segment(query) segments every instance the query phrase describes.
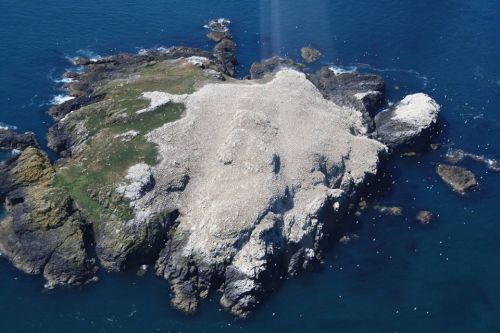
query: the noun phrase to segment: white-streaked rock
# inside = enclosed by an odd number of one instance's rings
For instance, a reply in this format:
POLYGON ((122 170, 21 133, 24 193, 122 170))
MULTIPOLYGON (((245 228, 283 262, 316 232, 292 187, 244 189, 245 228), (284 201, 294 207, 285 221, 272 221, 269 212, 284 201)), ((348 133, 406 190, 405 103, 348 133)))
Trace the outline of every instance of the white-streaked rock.
POLYGON ((375 117, 375 121, 377 134, 381 141, 393 148, 413 149, 417 149, 430 139, 430 133, 434 128, 437 122, 440 109, 438 103, 429 96, 423 93, 416 93, 418 94, 408 95, 395 106, 381 112, 375 117))

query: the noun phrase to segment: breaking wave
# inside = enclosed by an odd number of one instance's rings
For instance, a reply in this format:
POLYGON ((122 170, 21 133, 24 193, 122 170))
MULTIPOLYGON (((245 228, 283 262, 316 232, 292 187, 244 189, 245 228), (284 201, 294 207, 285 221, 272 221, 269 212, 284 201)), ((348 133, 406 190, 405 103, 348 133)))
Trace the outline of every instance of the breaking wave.
POLYGON ((0 122, 0 129, 11 130, 17 130, 17 126, 10 125, 2 122, 0 122))
POLYGON ((367 64, 359 63, 361 64, 356 64, 357 67, 361 69, 367 69, 375 72, 379 72, 383 73, 385 72, 404 73, 409 74, 414 76, 423 82, 424 88, 428 85, 429 81, 428 77, 415 70, 411 69, 388 68, 377 68, 367 64))
POLYGON ((355 63, 354 65, 346 66, 340 66, 332 65, 328 68, 337 75, 344 73, 352 73, 357 71, 360 69, 369 70, 374 72, 385 73, 404 73, 409 74, 413 76, 422 81, 424 88, 428 85, 429 81, 428 77, 415 70, 411 69, 387 68, 380 68, 374 67, 368 64, 360 63, 355 63))
POLYGON ((212 20, 207 24, 203 26, 203 27, 212 31, 221 32, 226 32, 230 29, 228 27, 231 22, 229 19, 224 18, 220 18, 218 19, 212 20))
POLYGON ((54 105, 58 105, 63 104, 63 103, 68 101, 74 99, 74 97, 67 95, 56 95, 51 99, 50 104, 54 105))
POLYGON ((82 57, 87 58, 91 61, 94 62, 98 61, 102 59, 102 56, 94 52, 89 50, 85 50, 81 49, 81 50, 76 51, 76 56, 66 56, 66 59, 72 63, 72 64, 76 65, 76 63, 75 63, 77 59, 82 57))
POLYGON ((140 55, 146 55, 150 53, 150 52, 169 53, 171 50, 171 48, 163 47, 157 47, 148 49, 144 48, 138 48, 138 49, 137 53, 140 55))
POLYGON ((351 73, 356 72, 358 68, 355 66, 337 66, 333 65, 328 68, 336 75, 337 75, 345 73, 351 73))

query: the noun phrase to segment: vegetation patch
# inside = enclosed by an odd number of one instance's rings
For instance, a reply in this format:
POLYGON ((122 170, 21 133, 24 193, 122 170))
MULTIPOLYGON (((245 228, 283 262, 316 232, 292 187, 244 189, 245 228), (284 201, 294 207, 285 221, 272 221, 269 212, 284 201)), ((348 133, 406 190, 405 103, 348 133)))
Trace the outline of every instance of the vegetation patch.
POLYGON ((142 93, 148 91, 161 91, 176 94, 190 93, 208 80, 201 69, 188 64, 183 64, 178 61, 166 61, 141 68, 137 72, 124 74, 125 78, 100 83, 97 93, 106 95, 105 99, 97 103, 86 106, 73 113, 65 120, 73 125, 84 123, 89 136, 76 155, 70 159, 63 161, 56 167, 55 186, 68 192, 92 224, 105 220, 127 221, 134 216, 127 200, 116 193, 115 189, 124 178, 129 167, 139 163, 153 165, 157 163, 157 147, 146 140, 145 135, 166 123, 179 119, 184 111, 184 104, 167 103, 149 112, 141 113, 136 112, 149 106, 149 101, 142 97, 142 93))

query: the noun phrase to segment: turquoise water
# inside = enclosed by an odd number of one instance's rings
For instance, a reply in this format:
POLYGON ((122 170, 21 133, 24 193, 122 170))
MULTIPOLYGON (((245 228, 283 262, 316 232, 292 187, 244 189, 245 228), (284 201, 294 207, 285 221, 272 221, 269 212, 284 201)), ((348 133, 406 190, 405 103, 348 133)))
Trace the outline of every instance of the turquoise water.
POLYGON ((80 54, 108 55, 118 51, 135 52, 143 47, 185 45, 210 48, 201 26, 212 17, 227 17, 233 21, 233 32, 239 45, 240 74, 245 75, 252 61, 276 54, 299 58, 298 48, 309 44, 323 50, 322 65, 354 66, 381 74, 387 81, 389 99, 395 101, 404 94, 421 91, 431 94, 442 106, 444 133, 440 139, 446 148, 420 157, 396 159, 387 166, 395 183, 379 193, 379 204, 403 206, 406 217, 384 217, 371 211, 351 223, 351 229, 361 238, 346 245, 334 245, 328 252, 325 264, 320 271, 285 281, 278 292, 248 321, 238 321, 219 310, 216 295, 202 305, 198 315, 186 316, 169 308, 167 283, 151 275, 141 278, 134 275, 101 275, 101 282, 81 288, 65 288, 52 291, 44 290, 42 278, 23 275, 4 261, 0 261, 0 332, 10 332, 404 332, 500 332, 500 242, 499 205, 500 175, 476 163, 464 164, 476 173, 482 185, 464 198, 456 195, 437 179, 433 169, 449 146, 500 159, 500 36, 500 3, 494 0, 410 1, 273 0, 247 1, 154 1, 82 0, 75 3, 59 0, 33 1, 1 0, 0 5, 0 47, 2 51, 0 66, 0 122, 35 131, 41 141, 51 120, 45 114, 53 96, 63 93, 55 82, 69 65, 66 58, 80 54), (438 216, 431 225, 423 226, 414 221, 414 215, 421 209, 428 209, 438 216))

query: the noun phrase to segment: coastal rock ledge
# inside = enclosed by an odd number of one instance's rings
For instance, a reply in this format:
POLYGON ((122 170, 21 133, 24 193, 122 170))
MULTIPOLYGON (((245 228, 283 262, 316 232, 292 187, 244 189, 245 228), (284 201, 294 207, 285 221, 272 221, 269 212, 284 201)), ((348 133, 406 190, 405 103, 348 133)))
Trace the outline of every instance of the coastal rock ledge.
POLYGON ((379 116, 374 123, 373 115, 385 104, 383 79, 373 74, 349 73, 336 74, 326 67, 314 74, 306 74, 303 67, 288 59, 275 58, 252 66, 253 73, 248 80, 235 79, 234 45, 227 27, 228 21, 219 20, 212 30, 225 35, 211 38, 218 43, 213 53, 185 47, 144 51, 137 55, 121 54, 86 63, 84 72, 65 74, 73 79, 66 87, 73 99, 50 110, 55 122, 48 134, 49 146, 62 156, 54 165, 33 141, 20 153, 0 165, 0 200, 5 201, 7 213, 0 222, 0 251, 17 267, 30 274, 44 274, 48 286, 82 284, 94 279, 98 267, 111 271, 135 270, 154 264, 156 274, 170 282, 173 306, 187 312, 194 312, 200 301, 216 290, 221 291, 220 304, 236 316, 247 317, 277 287, 282 279, 316 267, 322 261, 322 250, 362 195, 369 195, 385 157, 393 146, 423 140, 432 127, 439 108, 427 95, 417 97, 435 108, 411 107, 415 98, 407 99, 387 116, 379 116), (402 119, 420 128, 393 125, 402 119), (386 128, 405 131, 384 136, 386 128), (399 117, 408 111, 409 117, 399 117))

